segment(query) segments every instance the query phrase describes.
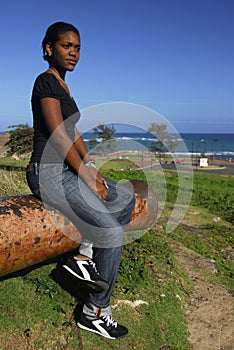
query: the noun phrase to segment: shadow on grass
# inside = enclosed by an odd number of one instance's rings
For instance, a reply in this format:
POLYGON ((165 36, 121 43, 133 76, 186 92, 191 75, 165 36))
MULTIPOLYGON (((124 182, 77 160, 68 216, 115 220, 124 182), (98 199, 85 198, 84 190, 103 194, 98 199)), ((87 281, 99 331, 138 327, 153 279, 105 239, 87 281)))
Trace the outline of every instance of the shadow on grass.
POLYGON ((23 269, 9 274, 4 276, 0 277, 0 283, 5 280, 12 278, 22 277, 26 277, 29 273, 44 266, 57 263, 56 267, 53 269, 49 275, 60 287, 78 300, 81 304, 86 302, 90 292, 95 292, 88 286, 87 286, 75 277, 66 271, 62 266, 62 265, 66 260, 69 256, 73 256, 77 254, 77 250, 75 250, 70 252, 56 257, 43 262, 23 269))

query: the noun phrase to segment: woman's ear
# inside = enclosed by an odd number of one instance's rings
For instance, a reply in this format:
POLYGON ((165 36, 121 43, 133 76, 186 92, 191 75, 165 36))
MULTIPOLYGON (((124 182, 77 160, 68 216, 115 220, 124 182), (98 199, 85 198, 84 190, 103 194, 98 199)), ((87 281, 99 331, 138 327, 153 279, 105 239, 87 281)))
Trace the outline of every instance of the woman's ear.
POLYGON ((46 51, 49 57, 50 56, 51 56, 53 52, 53 48, 51 43, 49 41, 46 45, 46 51))

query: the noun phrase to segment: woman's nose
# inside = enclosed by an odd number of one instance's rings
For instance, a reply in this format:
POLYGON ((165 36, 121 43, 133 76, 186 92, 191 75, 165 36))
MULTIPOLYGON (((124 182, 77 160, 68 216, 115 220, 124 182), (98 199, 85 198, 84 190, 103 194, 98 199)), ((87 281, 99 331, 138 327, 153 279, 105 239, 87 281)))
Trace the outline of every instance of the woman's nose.
POLYGON ((73 49, 71 49, 69 53, 71 56, 76 56, 77 52, 73 49))

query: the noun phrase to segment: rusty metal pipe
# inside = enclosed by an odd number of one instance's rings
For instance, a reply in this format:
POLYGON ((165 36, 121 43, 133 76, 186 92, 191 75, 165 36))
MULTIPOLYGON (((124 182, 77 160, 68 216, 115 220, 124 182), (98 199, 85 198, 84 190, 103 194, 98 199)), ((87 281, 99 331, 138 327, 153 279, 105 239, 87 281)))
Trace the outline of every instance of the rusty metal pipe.
MULTIPOLYGON (((43 262, 49 260, 78 248, 82 239, 81 235, 77 228, 61 214, 55 211, 53 213, 49 212, 44 208, 43 203, 32 195, 21 195, 23 196, 7 197, 0 198, 0 277, 4 276, 23 269, 43 262)), ((125 230, 133 230, 146 229, 152 225, 156 219, 157 213, 157 200, 155 195, 144 182, 138 181, 132 181, 136 197, 136 203, 129 223, 125 230)))

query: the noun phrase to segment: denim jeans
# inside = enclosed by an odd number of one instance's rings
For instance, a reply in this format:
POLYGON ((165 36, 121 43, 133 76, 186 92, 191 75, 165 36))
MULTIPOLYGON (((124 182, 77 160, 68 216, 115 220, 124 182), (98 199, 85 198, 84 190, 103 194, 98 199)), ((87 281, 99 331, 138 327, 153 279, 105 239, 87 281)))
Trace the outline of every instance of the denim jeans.
POLYGON ((99 199, 90 189, 81 178, 71 170, 63 165, 57 164, 40 164, 39 175, 33 171, 27 171, 27 181, 32 192, 37 196, 41 198, 45 204, 60 211, 78 228, 84 240, 91 241, 93 245, 93 260, 101 277, 109 283, 109 289, 105 292, 90 294, 90 303, 96 307, 100 307, 109 310, 110 303, 110 299, 118 271, 121 255, 124 232, 123 228, 128 222, 135 203, 135 197, 131 187, 117 183, 107 178, 106 179, 108 186, 108 195, 105 201, 99 199))

